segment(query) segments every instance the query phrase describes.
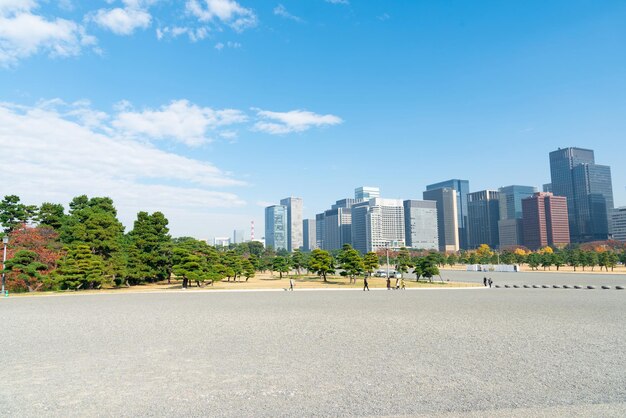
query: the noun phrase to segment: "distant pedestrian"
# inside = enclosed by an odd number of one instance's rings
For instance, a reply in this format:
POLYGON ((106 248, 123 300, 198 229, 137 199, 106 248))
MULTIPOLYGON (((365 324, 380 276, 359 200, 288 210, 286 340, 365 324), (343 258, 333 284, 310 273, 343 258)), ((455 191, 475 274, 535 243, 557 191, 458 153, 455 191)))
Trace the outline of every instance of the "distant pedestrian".
POLYGON ((391 278, 387 277, 386 282, 387 290, 391 290, 391 284, 390 279, 391 278))
POLYGON ((364 292, 367 288, 367 291, 371 290, 369 288, 368 280, 366 276, 364 279, 364 286, 363 290, 364 292))
POLYGON ((403 277, 400 281, 400 287, 403 291, 404 290, 406 289, 405 282, 405 281, 403 277))
POLYGON ((488 278, 484 277, 483 282, 483 283, 486 288, 487 284, 487 279, 488 278))
POLYGON ((492 279, 490 278, 489 277, 488 282, 489 288, 491 288, 493 283, 492 279))
POLYGON ((294 289, 294 284, 295 286, 294 280, 292 277, 290 280, 290 291, 293 291, 294 289))
POLYGON ((396 278, 395 287, 395 288, 397 291, 400 287, 400 279, 398 278, 396 278))

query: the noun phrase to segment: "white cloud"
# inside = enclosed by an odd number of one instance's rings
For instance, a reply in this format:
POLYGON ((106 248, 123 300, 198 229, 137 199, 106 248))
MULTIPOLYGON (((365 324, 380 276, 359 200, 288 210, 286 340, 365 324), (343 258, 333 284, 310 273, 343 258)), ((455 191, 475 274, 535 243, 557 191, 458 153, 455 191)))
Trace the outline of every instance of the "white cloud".
POLYGON ((257 115, 261 120, 257 121, 254 125, 255 130, 271 134, 286 134, 296 132, 302 132, 314 127, 320 127, 340 124, 344 121, 337 116, 328 114, 322 115, 307 111, 301 110, 297 110, 285 112, 276 112, 256 109, 257 115))
MULTIPOLYGON (((244 185, 229 174, 208 163, 160 150, 150 145, 126 139, 116 134, 97 129, 69 114, 75 108, 86 109, 87 103, 64 104, 60 101, 47 101, 31 107, 0 103, 0 147, 5 155, 11 155, 3 162, 2 181, 4 193, 20 195, 25 202, 36 203, 47 201, 67 203, 76 195, 109 196, 114 199, 122 217, 128 226, 138 210, 161 210, 167 215, 174 212, 177 218, 171 220, 182 228, 190 215, 196 219, 207 216, 210 209, 241 207, 245 203, 236 194, 213 189, 244 185), (53 109, 63 107, 63 111, 53 109)), ((187 225, 188 229, 198 228, 198 225, 187 225)))
POLYGON ((152 19, 151 14, 145 10, 136 8, 118 8, 98 10, 92 18, 94 22, 103 27, 118 35, 130 35, 137 29, 145 29, 150 26, 152 19))
POLYGON ((253 10, 244 7, 234 0, 187 0, 186 4, 186 8, 188 12, 202 22, 214 22, 219 21, 230 26, 230 27, 239 32, 257 25, 257 17, 253 10))
POLYGON ((0 0, 0 65, 7 66, 16 64, 19 60, 41 52, 48 53, 51 57, 79 55, 83 47, 95 44, 95 38, 86 34, 84 27, 73 21, 59 18, 49 20, 32 12, 38 6, 34 0, 0 0))
POLYGON ((280 4, 274 8, 273 13, 278 16, 295 21, 300 23, 303 22, 303 19, 288 12, 284 5, 280 4))
POLYGON ((231 109, 215 110, 211 108, 198 106, 186 100, 177 100, 156 110, 149 109, 139 112, 131 110, 121 111, 112 122, 113 127, 126 136, 133 137, 145 137, 158 140, 171 139, 192 146, 200 145, 209 141, 209 133, 215 129, 245 122, 248 118, 242 111, 231 109))

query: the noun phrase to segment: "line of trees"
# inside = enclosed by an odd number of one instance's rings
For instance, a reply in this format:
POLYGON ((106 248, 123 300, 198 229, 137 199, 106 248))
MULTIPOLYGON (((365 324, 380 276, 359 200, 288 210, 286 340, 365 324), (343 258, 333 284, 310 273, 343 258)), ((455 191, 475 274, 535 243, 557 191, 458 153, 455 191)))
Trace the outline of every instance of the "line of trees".
MULTIPOLYGON (((70 201, 67 214, 62 204, 46 203, 36 206, 22 204, 18 196, 10 195, 0 201, 0 225, 9 238, 8 256, 4 271, 9 291, 26 291, 77 289, 92 289, 104 286, 129 286, 180 278, 185 287, 189 285, 203 286, 221 280, 246 281, 260 271, 276 272, 280 278, 293 271, 300 274, 304 271, 318 275, 324 281, 338 272, 355 284, 358 277, 370 275, 387 260, 385 251, 363 255, 348 245, 337 251, 315 250, 309 253, 297 251, 290 254, 283 250, 275 251, 256 241, 217 248, 190 237, 172 238, 169 233, 168 220, 161 212, 139 212, 131 230, 126 232, 117 217, 117 212, 111 198, 79 196, 70 201)), ((558 269, 565 265, 582 269, 613 269, 619 262, 626 263, 626 251, 623 243, 611 241, 574 246, 559 249, 547 247, 533 253, 521 247, 497 252, 484 245, 473 251, 447 254, 431 251, 410 251, 404 248, 397 251, 389 251, 390 264, 400 273, 413 272, 418 278, 431 279, 439 274, 440 266, 461 264, 526 264, 532 269, 558 269)))

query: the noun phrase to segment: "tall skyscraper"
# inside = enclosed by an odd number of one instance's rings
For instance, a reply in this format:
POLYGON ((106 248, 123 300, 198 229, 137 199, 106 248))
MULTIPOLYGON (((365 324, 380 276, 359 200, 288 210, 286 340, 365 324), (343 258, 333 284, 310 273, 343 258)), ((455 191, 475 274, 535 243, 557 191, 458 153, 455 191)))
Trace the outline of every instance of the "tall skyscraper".
POLYGON ((355 189, 355 199, 360 200, 368 200, 374 198, 380 198, 380 190, 378 187, 362 186, 355 189))
POLYGON ((550 163, 552 191, 557 196, 563 196, 567 198, 569 225, 572 242, 580 242, 607 239, 609 234, 609 223, 608 219, 613 208, 613 200, 610 168, 606 166, 596 165, 593 150, 571 147, 569 148, 559 149, 550 153, 550 163), (602 216, 603 211, 607 216, 602 216))
POLYGON ((328 251, 340 249, 346 244, 351 244, 352 213, 350 207, 338 207, 324 212, 324 238, 323 249, 328 251))
POLYGON ((288 222, 287 207, 282 205, 274 205, 266 208, 265 211, 265 242, 266 246, 270 246, 277 250, 283 249, 288 250, 288 242, 287 238, 288 232, 288 222))
POLYGON ((303 251, 311 252, 314 249, 318 248, 317 243, 316 219, 303 219, 303 251))
POLYGON ((439 251, 454 252, 460 250, 459 231, 462 231, 458 226, 459 219, 458 212, 459 205, 457 200, 458 192, 452 188, 445 187, 443 188, 437 188, 423 192, 423 199, 429 201, 436 201, 439 251))
POLYGON ((303 223, 303 202, 301 198, 294 197, 291 197, 280 200, 280 204, 287 208, 287 222, 288 226, 287 235, 287 250, 291 252, 302 247, 303 245, 303 233, 302 229, 303 223))
POLYGON ((437 217, 437 209, 435 201, 412 200, 404 200, 405 234, 406 247, 415 249, 438 250, 439 248, 437 217))
POLYGON ((568 215, 567 204, 567 198, 563 196, 555 196, 551 193, 541 192, 533 195, 522 200, 523 218, 522 223, 523 227, 524 245, 533 251, 548 245, 553 246, 563 246, 569 244, 570 240, 568 215))
POLYGON ((383 248, 397 248, 405 246, 405 235, 404 208, 402 200, 392 199, 373 198, 365 202, 358 203, 352 206, 352 243, 353 247, 363 253, 374 251, 383 248))
POLYGON ((626 242, 626 206, 613 209, 611 213, 612 227, 612 231, 613 239, 624 242, 626 242))
POLYGON ((499 247, 499 241, 498 222, 500 218, 499 209, 499 192, 491 190, 485 190, 477 192, 468 193, 468 217, 470 245, 471 248, 476 248, 483 244, 486 244, 493 248, 499 247))
POLYGON ((465 249, 469 248, 468 212, 468 208, 469 180, 453 179, 425 186, 427 191, 429 191, 444 188, 450 188, 455 190, 457 194, 456 203, 457 201, 457 216, 458 218, 457 222, 459 230, 458 232, 460 248, 465 249))
POLYGON ((528 186, 511 185, 513 186, 502 187, 498 189, 499 197, 499 207, 500 219, 498 222, 499 244, 500 249, 519 245, 523 245, 522 228, 522 199, 532 196, 537 192, 536 187, 528 186))
POLYGON ((325 213, 323 212, 316 215, 315 223, 316 237, 316 248, 324 249, 325 243, 324 237, 325 225, 325 218, 324 220, 325 213))
POLYGON ((591 164, 580 164, 572 169, 572 175, 574 186, 574 203, 576 207, 576 221, 580 241, 606 240, 610 232, 610 222, 611 212, 614 207, 610 166, 591 164))

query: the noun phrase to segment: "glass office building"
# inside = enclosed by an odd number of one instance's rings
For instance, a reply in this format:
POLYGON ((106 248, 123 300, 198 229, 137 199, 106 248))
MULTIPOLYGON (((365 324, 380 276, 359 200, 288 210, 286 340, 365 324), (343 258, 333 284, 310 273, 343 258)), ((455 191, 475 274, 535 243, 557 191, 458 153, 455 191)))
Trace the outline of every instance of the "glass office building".
POLYGON ((444 188, 450 188, 456 191, 457 214, 458 220, 457 219, 458 229, 459 245, 461 249, 465 249, 469 248, 468 212, 468 204, 469 184, 469 180, 453 179, 429 185, 425 186, 427 191, 431 191, 444 188))
POLYGON ((287 214, 287 207, 283 205, 275 205, 265 208, 265 240, 266 246, 271 247, 277 250, 283 249, 287 250, 288 219, 287 214))

